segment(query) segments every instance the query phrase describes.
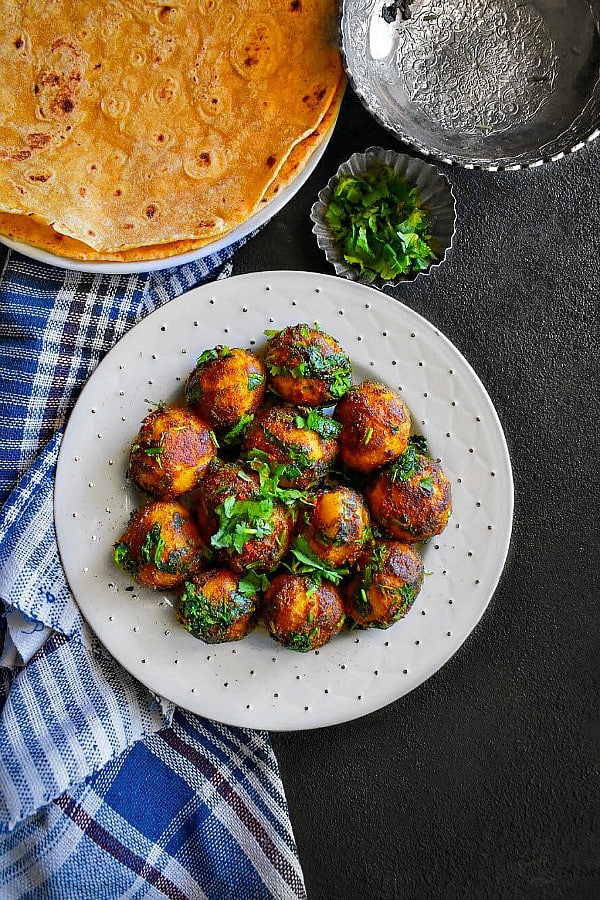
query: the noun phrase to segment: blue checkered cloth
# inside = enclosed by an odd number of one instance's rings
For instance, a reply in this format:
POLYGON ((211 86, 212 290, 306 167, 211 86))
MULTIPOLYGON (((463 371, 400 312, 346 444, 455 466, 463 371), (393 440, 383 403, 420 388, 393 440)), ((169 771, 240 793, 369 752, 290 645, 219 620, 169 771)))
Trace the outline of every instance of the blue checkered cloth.
POLYGON ((53 523, 53 482, 62 429, 83 384, 103 356, 127 330, 148 313, 195 285, 230 274, 233 249, 188 265, 158 273, 126 276, 61 271, 10 252, 0 283, 0 593, 4 608, 4 641, 0 677, 0 897, 101 900, 129 897, 232 900, 305 898, 303 879, 277 764, 267 732, 232 728, 194 716, 151 694, 105 651, 78 612, 59 562, 53 523))

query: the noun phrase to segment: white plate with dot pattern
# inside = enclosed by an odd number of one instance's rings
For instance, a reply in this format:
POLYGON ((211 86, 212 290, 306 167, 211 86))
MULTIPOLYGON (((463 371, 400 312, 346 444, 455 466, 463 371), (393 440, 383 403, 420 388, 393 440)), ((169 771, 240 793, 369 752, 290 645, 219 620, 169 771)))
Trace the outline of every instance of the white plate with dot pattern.
POLYGON ((243 275, 196 288, 145 318, 110 351, 85 386, 68 423, 58 462, 55 493, 55 520, 61 559, 78 606, 104 645, 127 670, 155 692, 198 714, 233 725, 276 730, 306 729, 344 722, 385 706, 424 682, 455 653, 479 621, 495 591, 509 548, 513 509, 512 469, 504 434, 492 402, 474 371, 455 347, 429 322, 397 301, 373 289, 332 276, 290 271, 243 275), (185 379, 201 350, 220 344, 259 349, 265 344, 264 330, 313 321, 336 338, 352 358, 356 382, 371 377, 399 390, 412 411, 414 430, 426 435, 432 455, 440 458, 453 486, 454 511, 447 530, 424 546, 425 584, 408 616, 387 630, 344 631, 320 650, 302 654, 281 647, 260 629, 235 644, 207 645, 194 638, 177 623, 172 595, 134 586, 112 563, 112 548, 139 499, 125 477, 129 446, 149 408, 146 400, 172 402, 180 396, 185 379))

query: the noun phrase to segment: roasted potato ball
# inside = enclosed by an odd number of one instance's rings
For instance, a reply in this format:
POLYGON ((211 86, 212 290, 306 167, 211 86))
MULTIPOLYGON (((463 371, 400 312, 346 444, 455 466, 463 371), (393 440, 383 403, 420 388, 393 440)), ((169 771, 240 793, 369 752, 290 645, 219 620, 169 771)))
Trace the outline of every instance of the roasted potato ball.
POLYGON ((369 511, 361 494, 352 488, 341 486, 319 489, 314 497, 312 505, 302 515, 302 531, 309 549, 319 558, 334 568, 352 565, 357 559, 371 533, 369 511))
POLYGON ((185 390, 186 400, 190 407, 204 417, 211 427, 221 432, 240 428, 255 412, 262 402, 266 386, 266 371, 262 361, 249 351, 239 348, 232 348, 217 346, 202 353, 198 359, 196 366, 187 379, 185 390))
POLYGON ((176 501, 160 501, 152 502, 132 512, 127 529, 114 546, 114 560, 119 566, 141 584, 166 590, 179 586, 190 574, 199 570, 203 561, 205 549, 196 526, 188 510, 176 501))
POLYGON ((254 622, 258 607, 258 597, 256 591, 249 591, 244 583, 244 590, 239 590, 243 578, 226 568, 212 568, 189 577, 186 581, 178 603, 179 620, 192 635, 208 643, 221 643, 239 640, 246 636, 254 622))
POLYGON ((329 470, 337 455, 339 424, 316 410, 299 409, 289 403, 261 408, 246 431, 242 445, 242 455, 248 458, 258 453, 263 455, 274 470, 280 469, 279 482, 283 487, 305 489, 320 480, 329 470))
POLYGON ((341 630, 345 617, 344 611, 339 591, 332 584, 326 583, 318 584, 308 576, 289 574, 278 574, 273 578, 270 586, 265 593, 262 606, 262 617, 271 636, 281 644, 295 650, 304 652, 321 647, 335 634, 341 630))
POLYGON ((339 453, 342 464, 365 474, 393 461, 406 450, 410 433, 410 413, 404 401, 395 393, 384 385, 376 382, 365 381, 349 390, 336 407, 333 417, 343 425, 339 438, 339 453))
POLYGON ((376 475, 366 491, 372 517, 388 536, 410 542, 424 541, 442 532, 448 522, 452 509, 451 485, 443 471, 440 462, 409 448, 398 461, 376 475))
POLYGON ((301 405, 317 407, 333 404, 345 394, 351 385, 352 368, 350 359, 334 338, 322 331, 304 324, 292 325, 270 335, 266 350, 265 362, 269 377, 268 383, 271 390, 287 401, 301 405))
POLYGON ((201 535, 214 551, 218 560, 238 573, 244 573, 249 569, 259 572, 267 572, 276 568, 289 547, 294 520, 291 512, 283 503, 262 494, 259 489, 259 477, 254 473, 248 473, 238 464, 218 462, 212 465, 204 479, 197 509, 197 517, 201 535))
POLYGON ((139 432, 130 449, 128 472, 131 478, 141 489, 154 496, 163 499, 172 499, 192 490, 202 478, 209 463, 216 455, 217 450, 211 430, 204 420, 189 410, 173 406, 164 408, 160 407, 148 414, 143 421, 139 432))
POLYGON ((344 587, 343 593, 346 613, 353 622, 362 627, 387 628, 404 616, 412 606, 421 588, 424 574, 422 561, 415 547, 404 542, 378 540, 364 550, 358 561, 357 574, 344 587))

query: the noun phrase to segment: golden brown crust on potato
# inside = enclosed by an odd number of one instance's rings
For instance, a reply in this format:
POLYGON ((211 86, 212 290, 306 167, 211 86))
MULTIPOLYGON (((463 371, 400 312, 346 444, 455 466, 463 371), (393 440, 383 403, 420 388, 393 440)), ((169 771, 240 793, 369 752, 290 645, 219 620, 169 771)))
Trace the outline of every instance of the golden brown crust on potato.
POLYGON ((410 542, 424 541, 442 532, 447 525, 452 509, 451 486, 439 462, 418 453, 414 470, 407 478, 398 477, 393 465, 376 476, 366 491, 373 519, 389 536, 410 542))
POLYGON ((152 502, 132 512, 127 528, 114 547, 115 562, 141 584, 162 589, 174 588, 183 583, 186 577, 201 568, 205 551, 200 535, 189 511, 177 501, 161 501, 152 502))
POLYGON ((405 451, 410 433, 410 411, 400 396, 381 383, 366 381, 350 389, 334 410, 334 418, 342 424, 339 440, 339 453, 342 463, 349 468, 366 473, 393 461, 405 451))
POLYGON ((343 595, 347 616, 359 626, 387 628, 406 615, 421 589, 424 573, 422 561, 416 548, 408 543, 378 540, 364 550, 358 560, 357 573, 344 587, 343 595))
POLYGON ((361 493, 351 488, 341 485, 333 488, 324 488, 317 491, 311 507, 305 512, 303 532, 310 550, 323 561, 335 568, 351 565, 356 561, 371 532, 369 511, 361 493))
POLYGON ((154 496, 163 499, 171 499, 182 495, 195 488, 203 476, 210 462, 216 455, 216 447, 209 427, 204 420, 189 410, 173 406, 165 408, 160 407, 148 414, 143 421, 139 432, 131 447, 129 458, 129 476, 141 489, 154 496))
POLYGON ((310 577, 292 574, 278 574, 273 579, 270 586, 265 593, 262 608, 262 617, 271 636, 284 646, 303 652, 323 646, 332 636, 341 630, 345 616, 339 590, 329 583, 316 584, 310 577))
POLYGON ((239 348, 230 348, 219 346, 205 352, 200 356, 196 367, 188 377, 185 390, 186 400, 190 407, 204 417, 211 427, 219 431, 229 430, 237 426, 246 417, 253 415, 262 403, 266 386, 266 370, 262 361, 249 351, 239 348))

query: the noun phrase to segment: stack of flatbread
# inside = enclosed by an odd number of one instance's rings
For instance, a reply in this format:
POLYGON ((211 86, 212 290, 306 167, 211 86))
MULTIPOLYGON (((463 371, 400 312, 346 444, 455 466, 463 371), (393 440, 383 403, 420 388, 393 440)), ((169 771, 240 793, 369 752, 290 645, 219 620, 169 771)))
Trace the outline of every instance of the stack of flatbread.
POLYGON ((344 76, 337 44, 337 0, 170 0, 169 4, 147 0, 0 0, 0 234, 75 260, 133 261, 166 258, 210 244, 244 223, 299 175, 311 155, 333 128, 343 93, 344 76))

